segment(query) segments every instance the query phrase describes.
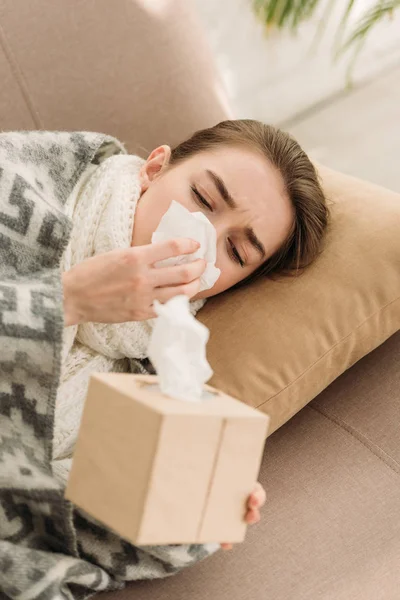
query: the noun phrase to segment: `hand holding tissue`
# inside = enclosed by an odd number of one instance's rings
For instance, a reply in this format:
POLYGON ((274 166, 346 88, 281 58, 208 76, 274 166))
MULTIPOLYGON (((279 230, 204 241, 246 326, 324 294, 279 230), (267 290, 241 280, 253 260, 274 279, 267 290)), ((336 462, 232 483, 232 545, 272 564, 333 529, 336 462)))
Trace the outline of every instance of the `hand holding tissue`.
MULTIPOLYGON (((154 302, 157 317, 149 343, 148 354, 157 371, 158 375, 142 375, 114 373, 100 373, 91 376, 65 495, 67 499, 126 540, 136 545, 219 543, 235 543, 244 541, 247 525, 245 518, 247 500, 257 482, 269 421, 269 416, 204 383, 214 374, 207 361, 205 348, 210 331, 190 314, 188 297, 179 295, 162 304, 154 302)), ((202 249, 209 259, 210 267, 203 284, 211 287, 216 273, 213 269, 215 242, 207 225, 203 230, 202 249)), ((201 224, 194 237, 199 239, 202 222, 200 218, 201 224)))
POLYGON ((156 267, 172 266, 193 261, 199 258, 206 259, 207 266, 200 279, 200 291, 212 288, 220 275, 221 270, 215 267, 216 257, 216 230, 212 224, 202 212, 191 212, 179 203, 173 200, 170 206, 161 219, 159 224, 152 236, 152 243, 166 241, 178 237, 192 238, 201 244, 200 248, 194 253, 165 259, 155 263, 156 267))

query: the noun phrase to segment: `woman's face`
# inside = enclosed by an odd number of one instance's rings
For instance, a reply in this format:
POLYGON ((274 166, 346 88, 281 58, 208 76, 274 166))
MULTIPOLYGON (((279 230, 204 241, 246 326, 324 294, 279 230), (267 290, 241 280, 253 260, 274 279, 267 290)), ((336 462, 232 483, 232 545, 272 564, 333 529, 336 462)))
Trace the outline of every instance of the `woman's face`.
POLYGON ((158 147, 150 154, 140 173, 142 192, 136 208, 132 240, 132 246, 150 244, 152 235, 173 199, 192 212, 202 211, 216 229, 217 250, 216 265, 222 272, 212 288, 199 293, 190 300, 209 297, 224 291, 249 275, 279 248, 289 233, 294 219, 294 210, 286 193, 281 175, 266 159, 255 152, 243 148, 226 146, 210 151, 199 153, 167 169, 171 149, 166 145, 158 147), (255 233, 249 238, 250 229, 255 233))

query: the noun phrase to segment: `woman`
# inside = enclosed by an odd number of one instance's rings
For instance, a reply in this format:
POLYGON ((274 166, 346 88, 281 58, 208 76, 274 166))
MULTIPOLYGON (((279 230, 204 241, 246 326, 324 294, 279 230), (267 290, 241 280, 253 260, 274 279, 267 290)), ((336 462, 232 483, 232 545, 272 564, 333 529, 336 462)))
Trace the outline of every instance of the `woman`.
MULTIPOLYGON (((206 298, 233 287, 244 286, 260 276, 295 273, 312 262, 319 252, 328 221, 328 209, 315 169, 305 153, 288 134, 256 121, 237 120, 222 122, 211 128, 199 131, 173 149, 166 145, 155 148, 145 161, 133 156, 113 156, 94 163, 92 170, 70 198, 67 210, 75 223, 70 242, 62 258, 66 333, 62 377, 57 399, 54 444, 54 473, 64 483, 67 478, 90 373, 97 371, 128 371, 127 359, 145 360, 147 345, 156 314, 152 306, 154 299, 164 302, 178 294, 190 296, 193 315, 203 306, 206 298), (199 280, 206 263, 200 259, 188 264, 156 269, 154 263, 167 257, 194 252, 198 247, 190 238, 151 245, 151 236, 173 199, 192 211, 202 210, 216 229, 217 247, 216 265, 222 273, 211 289, 199 292, 199 280)), ((264 491, 258 483, 248 502, 247 522, 256 522, 260 518, 259 509, 266 499, 264 491)))
MULTIPOLYGON (((127 154, 122 144, 112 136, 90 132, 1 132, 0 137, 0 337, 1 431, 0 440, 1 500, 0 555, 8 564, 7 573, 0 573, 0 588, 31 592, 31 581, 21 576, 33 572, 36 584, 60 590, 69 584, 101 591, 125 581, 165 577, 201 560, 220 548, 220 544, 204 544, 134 547, 64 499, 63 494, 90 374, 95 371, 152 371, 145 352, 155 315, 152 306, 154 299, 163 302, 180 293, 188 294, 192 313, 200 309, 207 297, 248 283, 260 276, 297 273, 317 257, 328 221, 328 211, 315 169, 299 145, 286 134, 255 121, 224 121, 212 128, 201 131, 171 150, 167 145, 155 149, 146 161, 127 154), (199 278, 205 266, 202 260, 179 266, 154 268, 156 261, 195 251, 195 244, 186 238, 150 245, 152 234, 173 198, 191 211, 202 210, 216 230, 216 265, 222 273, 212 288, 199 293, 199 278)), ((248 501, 246 520, 256 522, 266 494, 258 485, 248 501)))

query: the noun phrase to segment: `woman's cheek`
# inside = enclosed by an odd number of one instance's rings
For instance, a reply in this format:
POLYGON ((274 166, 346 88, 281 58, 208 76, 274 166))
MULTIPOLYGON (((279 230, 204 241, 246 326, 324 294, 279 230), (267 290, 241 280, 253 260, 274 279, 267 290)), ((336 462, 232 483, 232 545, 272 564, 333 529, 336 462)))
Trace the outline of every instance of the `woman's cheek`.
POLYGON ((230 268, 229 259, 225 260, 218 255, 217 254, 217 259, 215 265, 219 270, 220 268, 221 273, 215 284, 216 288, 218 285, 218 291, 222 291, 232 285, 231 281, 232 279, 232 269, 230 268))
POLYGON ((211 289, 202 292, 202 297, 209 297, 221 293, 229 288, 236 283, 237 279, 238 278, 234 279, 232 271, 229 267, 229 264, 224 267, 223 263, 221 266, 221 261, 216 261, 215 266, 220 269, 221 273, 211 289))

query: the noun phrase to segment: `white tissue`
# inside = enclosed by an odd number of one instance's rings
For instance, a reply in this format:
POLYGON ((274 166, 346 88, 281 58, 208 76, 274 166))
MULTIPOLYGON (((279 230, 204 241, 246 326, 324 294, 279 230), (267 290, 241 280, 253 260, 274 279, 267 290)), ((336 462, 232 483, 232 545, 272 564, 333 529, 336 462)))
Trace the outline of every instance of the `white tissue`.
POLYGON ((173 200, 169 208, 161 219, 159 224, 152 236, 151 243, 165 241, 173 238, 182 237, 190 238, 198 241, 201 245, 199 249, 193 253, 165 259, 155 263, 156 267, 171 266, 191 262, 199 258, 205 259, 207 263, 205 270, 200 278, 200 291, 212 288, 221 273, 220 269, 215 267, 216 257, 216 230, 212 224, 202 212, 191 212, 179 203, 173 200))
POLYGON ((163 304, 155 299, 153 304, 157 317, 151 335, 147 353, 157 372, 160 390, 165 394, 174 398, 187 401, 201 401, 203 393, 203 385, 212 376, 213 372, 206 358, 206 345, 209 338, 209 329, 194 318, 189 309, 189 298, 185 295, 177 295, 163 304))

